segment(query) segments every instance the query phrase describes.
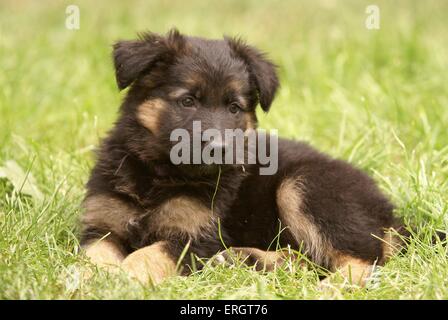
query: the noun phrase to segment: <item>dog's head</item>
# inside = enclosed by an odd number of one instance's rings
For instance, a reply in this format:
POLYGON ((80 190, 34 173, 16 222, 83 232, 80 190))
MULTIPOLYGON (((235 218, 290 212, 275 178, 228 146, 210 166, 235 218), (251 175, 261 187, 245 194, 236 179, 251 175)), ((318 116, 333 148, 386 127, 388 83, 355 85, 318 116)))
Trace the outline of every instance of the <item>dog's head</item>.
MULTIPOLYGON (((136 123, 146 134, 139 133, 140 144, 144 138, 158 143, 158 146, 168 152, 173 145, 170 141, 170 136, 174 129, 182 128, 193 134, 193 121, 200 121, 200 130, 216 129, 222 132, 226 129, 240 129, 244 131, 257 126, 255 110, 258 103, 265 112, 269 110, 279 84, 275 65, 266 58, 263 53, 239 40, 226 37, 222 40, 210 40, 201 38, 184 36, 174 29, 164 36, 152 33, 144 33, 137 40, 121 41, 115 44, 113 54, 117 82, 120 89, 131 87, 122 110, 125 117, 134 119, 136 123)), ((217 144, 218 149, 223 146, 217 144)))

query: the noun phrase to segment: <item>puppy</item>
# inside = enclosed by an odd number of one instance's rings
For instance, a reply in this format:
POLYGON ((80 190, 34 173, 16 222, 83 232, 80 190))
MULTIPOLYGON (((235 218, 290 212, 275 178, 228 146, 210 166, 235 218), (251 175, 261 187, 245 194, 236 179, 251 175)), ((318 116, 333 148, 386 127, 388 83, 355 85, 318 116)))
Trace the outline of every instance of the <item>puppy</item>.
MULTIPOLYGON (((113 56, 118 87, 129 90, 121 106, 119 118, 99 149, 97 161, 87 185, 82 222, 81 243, 88 257, 95 263, 111 269, 120 268, 142 281, 157 283, 172 275, 189 273, 195 258, 210 258, 220 252, 219 259, 227 259, 231 252, 244 256, 248 263, 270 270, 287 258, 285 251, 275 251, 271 244, 275 238, 282 249, 289 247, 304 254, 313 262, 331 271, 339 271, 354 282, 362 285, 370 273, 371 265, 382 265, 401 243, 393 229, 402 230, 401 224, 393 215, 393 206, 367 175, 344 161, 332 159, 304 143, 282 139, 278 139, 278 167, 275 174, 261 176, 259 160, 247 165, 222 164, 174 164, 169 156, 174 144, 171 138, 172 131, 181 128, 193 134, 193 121, 200 121, 202 131, 209 129, 238 129, 246 131, 257 127, 256 106, 267 112, 270 108, 279 85, 275 65, 255 48, 237 39, 210 40, 182 35, 175 29, 164 35, 145 33, 136 40, 119 42, 114 45, 113 56)), ((225 152, 225 145, 219 144, 211 149, 225 152)))

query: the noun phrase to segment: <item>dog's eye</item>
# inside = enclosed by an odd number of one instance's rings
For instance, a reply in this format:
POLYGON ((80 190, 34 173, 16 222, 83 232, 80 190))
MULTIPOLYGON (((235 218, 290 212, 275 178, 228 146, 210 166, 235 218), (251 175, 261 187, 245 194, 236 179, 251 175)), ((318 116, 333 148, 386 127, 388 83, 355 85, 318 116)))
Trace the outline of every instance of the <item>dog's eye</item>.
POLYGON ((238 103, 234 102, 232 103, 231 103, 229 107, 229 111, 234 114, 238 113, 242 109, 240 105, 238 103))
POLYGON ((191 107, 195 106, 195 99, 193 97, 189 96, 185 97, 180 100, 180 104, 184 107, 191 107))

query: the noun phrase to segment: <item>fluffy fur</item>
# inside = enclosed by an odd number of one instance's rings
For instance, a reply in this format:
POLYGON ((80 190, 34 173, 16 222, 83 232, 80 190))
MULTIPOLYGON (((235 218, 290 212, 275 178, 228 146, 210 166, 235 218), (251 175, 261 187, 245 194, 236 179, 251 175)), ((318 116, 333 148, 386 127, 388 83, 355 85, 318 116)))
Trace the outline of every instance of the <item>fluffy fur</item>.
MULTIPOLYGON (((211 40, 185 36, 174 30, 163 36, 152 33, 144 33, 137 40, 117 42, 113 55, 119 89, 130 88, 122 104, 117 122, 102 143, 87 188, 81 240, 92 260, 101 264, 119 264, 139 279, 157 282, 173 272, 161 267, 174 268, 184 248, 188 249, 180 265, 189 266, 192 256, 210 258, 224 249, 217 229, 220 224, 223 243, 250 257, 248 261, 254 264, 262 260, 260 252, 276 249, 269 246, 281 228, 287 228, 279 235, 280 246, 302 251, 314 262, 331 270, 343 269, 350 265, 361 270, 376 262, 382 265, 394 247, 387 235, 391 228, 400 229, 402 224, 392 216, 393 206, 367 175, 344 161, 333 159, 302 142, 279 139, 279 166, 277 174, 270 176, 258 175, 259 164, 245 166, 245 170, 235 165, 214 165, 173 165, 168 157, 172 143, 168 138, 174 128, 192 129, 192 120, 200 120, 203 128, 232 129, 239 128, 243 130, 257 126, 255 111, 258 103, 266 113, 270 108, 279 84, 275 65, 260 51, 238 39, 211 40), (99 239, 108 243, 103 255, 96 247, 99 239), (236 114, 228 110, 236 100, 238 109, 236 114), (111 261, 103 261, 112 255, 111 261)), ((269 253, 270 264, 281 261, 269 253)), ((187 274, 190 268, 181 269, 187 274)))

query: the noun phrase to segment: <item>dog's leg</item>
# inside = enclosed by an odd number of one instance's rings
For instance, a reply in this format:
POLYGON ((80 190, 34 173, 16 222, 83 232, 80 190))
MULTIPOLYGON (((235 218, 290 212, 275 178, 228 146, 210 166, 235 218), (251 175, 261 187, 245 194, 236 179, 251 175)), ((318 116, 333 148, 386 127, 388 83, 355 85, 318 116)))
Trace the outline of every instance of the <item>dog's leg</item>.
POLYGON ((342 276, 345 284, 353 285, 361 287, 365 287, 367 283, 371 278, 376 267, 381 266, 391 257, 401 250, 403 246, 403 240, 398 237, 395 230, 389 227, 385 232, 383 239, 383 255, 378 259, 377 264, 373 265, 371 262, 354 257, 340 252, 334 251, 334 253, 331 260, 334 273, 322 281, 322 286, 331 285, 338 276, 342 276))
POLYGON ((239 259, 249 266, 255 266, 256 271, 272 271, 287 261, 295 259, 295 256, 291 254, 286 250, 276 251, 265 251, 260 249, 249 247, 233 247, 228 249, 217 254, 212 260, 217 263, 233 263, 235 259, 239 259))
POLYGON ((85 210, 82 219, 82 228, 81 245, 87 255, 93 263, 110 271, 117 270, 123 259, 128 253, 125 249, 124 241, 127 237, 130 222, 139 215, 139 211, 129 203, 115 197, 106 195, 93 195, 86 198, 83 205, 85 210))
POLYGON ((176 275, 176 262, 174 258, 170 253, 168 246, 168 242, 164 241, 160 241, 135 251, 126 257, 122 263, 121 268, 134 278, 145 284, 150 282, 155 285, 161 283, 165 278, 176 275))
POLYGON ((124 254, 120 248, 113 242, 106 239, 101 240, 93 241, 89 244, 84 246, 85 253, 92 263, 105 268, 108 270, 114 270, 118 266, 119 266, 124 258, 124 254))
POLYGON ((328 276, 328 277, 321 281, 320 286, 321 288, 333 286, 333 283, 340 283, 339 279, 342 280, 342 284, 346 286, 365 287, 373 272, 375 267, 371 262, 367 261, 345 254, 338 253, 332 261, 333 265, 332 271, 334 271, 334 273, 328 276))

